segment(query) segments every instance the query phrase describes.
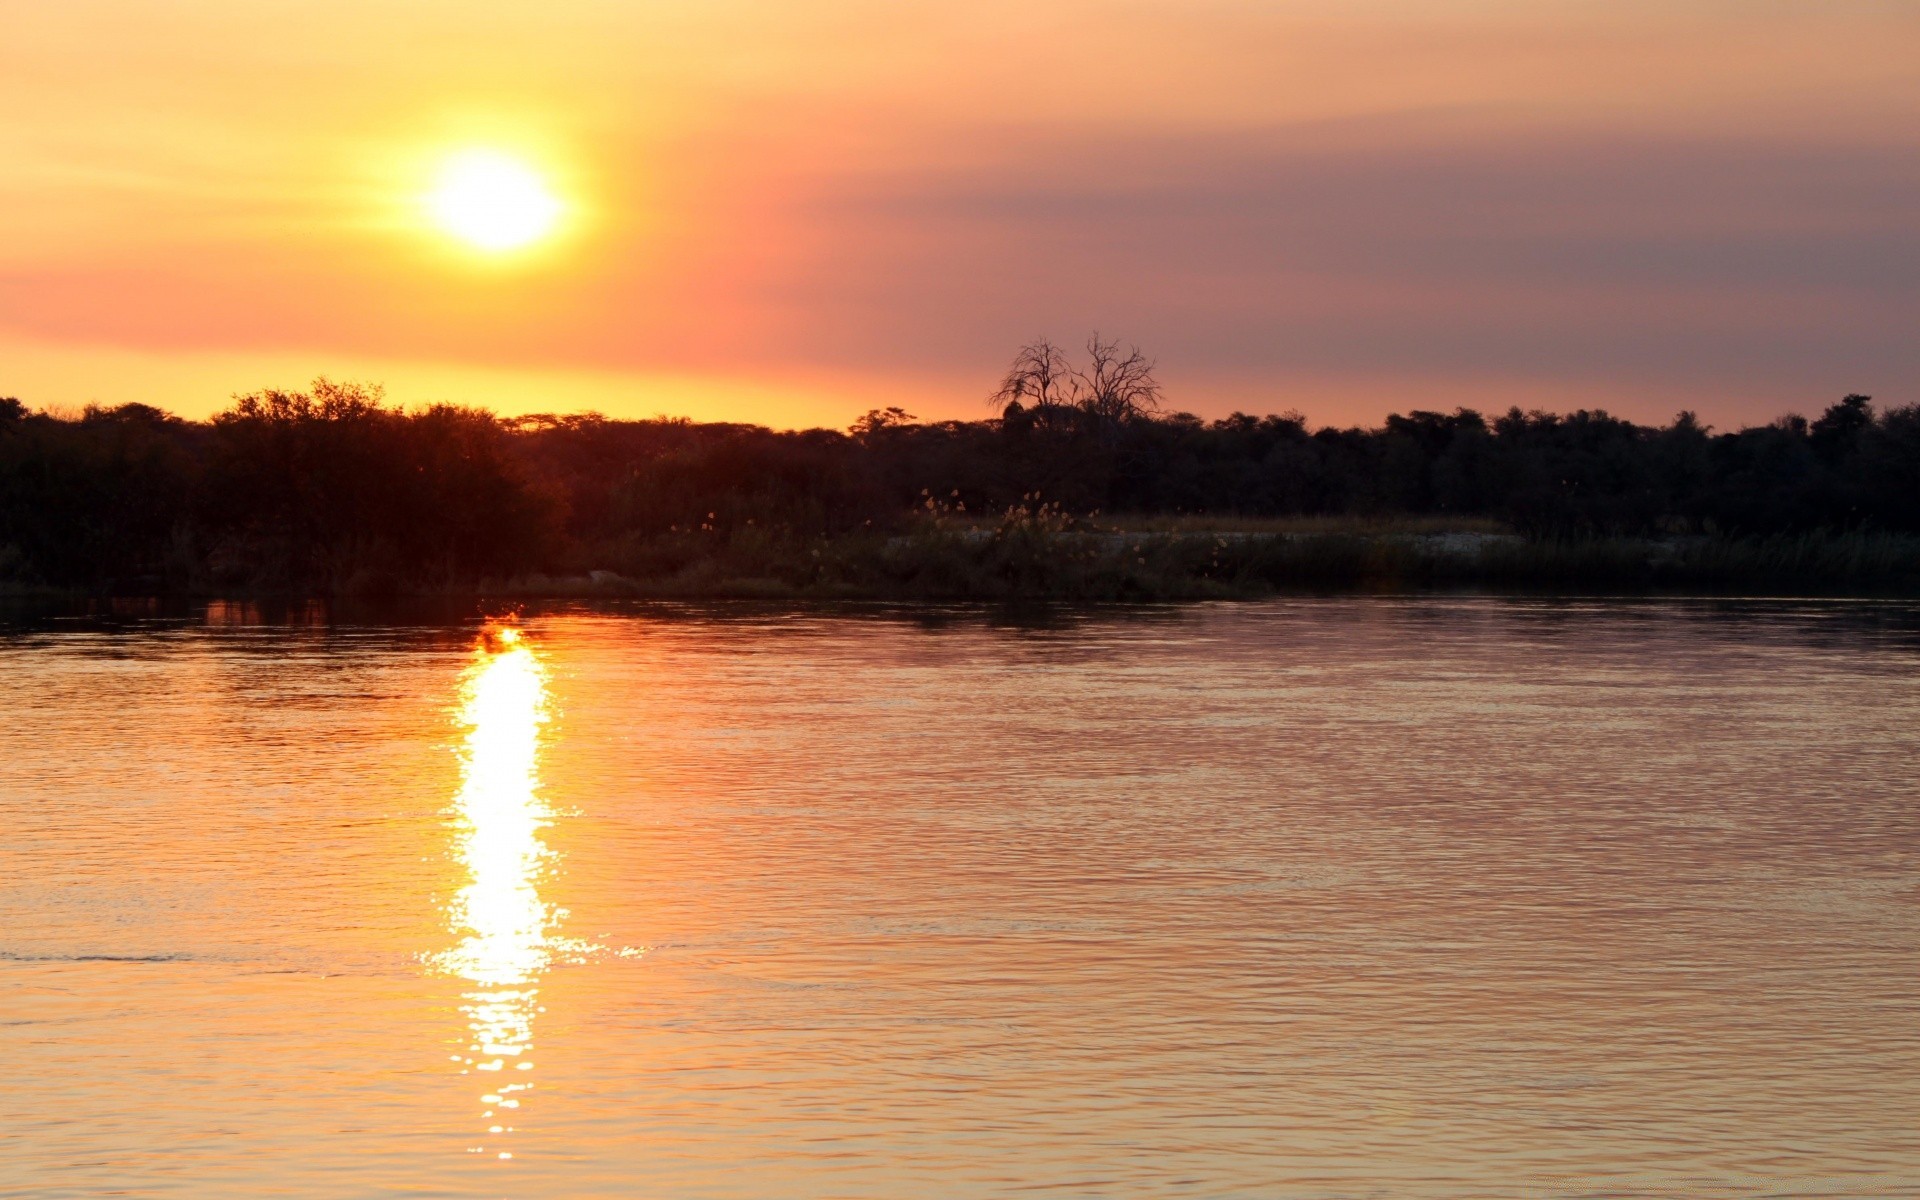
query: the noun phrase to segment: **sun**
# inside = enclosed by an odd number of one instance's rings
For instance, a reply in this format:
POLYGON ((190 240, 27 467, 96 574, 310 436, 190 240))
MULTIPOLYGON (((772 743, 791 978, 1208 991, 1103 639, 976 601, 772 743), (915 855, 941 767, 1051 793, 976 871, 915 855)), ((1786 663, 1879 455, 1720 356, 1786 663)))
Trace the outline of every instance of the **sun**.
POLYGON ((498 253, 522 248, 553 233, 564 207, 537 172, 521 160, 494 150, 471 150, 450 157, 443 165, 426 204, 435 222, 446 233, 478 249, 498 253))

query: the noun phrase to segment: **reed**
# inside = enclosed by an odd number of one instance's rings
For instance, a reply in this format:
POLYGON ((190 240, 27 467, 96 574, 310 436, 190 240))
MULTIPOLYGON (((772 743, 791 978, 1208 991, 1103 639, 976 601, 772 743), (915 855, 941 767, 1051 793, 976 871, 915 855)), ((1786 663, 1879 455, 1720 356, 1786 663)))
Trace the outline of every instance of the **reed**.
POLYGON ((990 528, 931 520, 906 535, 858 534, 807 539, 759 529, 638 541, 624 545, 614 567, 587 576, 510 582, 496 590, 531 594, 622 594, 668 597, 782 597, 908 599, 1049 599, 1067 601, 1175 600, 1251 596, 1288 591, 1411 590, 1441 588, 1626 592, 1690 592, 1920 595, 1920 537, 1865 532, 1796 534, 1762 538, 1532 539, 1489 533, 1279 533, 1119 531, 1029 512, 990 528))

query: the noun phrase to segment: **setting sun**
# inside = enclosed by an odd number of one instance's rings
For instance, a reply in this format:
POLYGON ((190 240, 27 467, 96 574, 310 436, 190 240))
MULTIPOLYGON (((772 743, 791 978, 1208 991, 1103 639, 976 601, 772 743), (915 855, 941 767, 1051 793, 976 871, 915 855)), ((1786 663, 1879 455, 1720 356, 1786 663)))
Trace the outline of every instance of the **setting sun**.
POLYGON ((445 232, 477 248, 495 253, 520 248, 551 234, 563 208, 540 175, 522 161, 494 151, 468 151, 446 161, 427 203, 436 224, 445 232))

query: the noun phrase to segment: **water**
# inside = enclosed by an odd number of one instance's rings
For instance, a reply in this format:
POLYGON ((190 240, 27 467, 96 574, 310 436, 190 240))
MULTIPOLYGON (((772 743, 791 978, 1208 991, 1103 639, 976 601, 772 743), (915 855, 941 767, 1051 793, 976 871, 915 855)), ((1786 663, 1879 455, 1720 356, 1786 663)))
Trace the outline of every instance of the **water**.
POLYGON ((1403 1197, 1920 1195, 1920 720, 1920 608, 1898 605, 1338 598, 997 622, 991 615, 560 609, 527 617, 522 642, 475 649, 478 625, 265 624, 229 605, 191 621, 16 623, 0 645, 0 1195, 43 1197, 1403 1197))

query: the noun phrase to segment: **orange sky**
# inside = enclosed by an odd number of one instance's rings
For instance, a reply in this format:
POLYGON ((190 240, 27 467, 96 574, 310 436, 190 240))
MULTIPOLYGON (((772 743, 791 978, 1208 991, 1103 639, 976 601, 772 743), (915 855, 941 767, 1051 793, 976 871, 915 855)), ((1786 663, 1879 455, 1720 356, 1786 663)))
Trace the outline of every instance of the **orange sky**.
POLYGON ((0 0, 0 390, 39 406, 139 400, 202 416, 237 392, 331 376, 384 382, 398 401, 469 400, 510 412, 569 409, 842 426, 874 404, 901 403, 922 416, 976 415, 1011 349, 1038 333, 1074 342, 1093 329, 1137 341, 1159 359, 1174 405, 1203 413, 1300 408, 1319 421, 1376 421, 1391 408, 1603 405, 1645 419, 1690 406, 1721 425, 1817 408, 1854 389, 1893 403, 1920 401, 1920 71, 1920 6, 1898 0, 1697 0, 1688 4, 1541 0, 1097 0, 581 2, 0 0), (493 260, 454 244, 424 218, 420 200, 447 154, 473 146, 522 156, 569 206, 560 235, 530 251, 493 260))

